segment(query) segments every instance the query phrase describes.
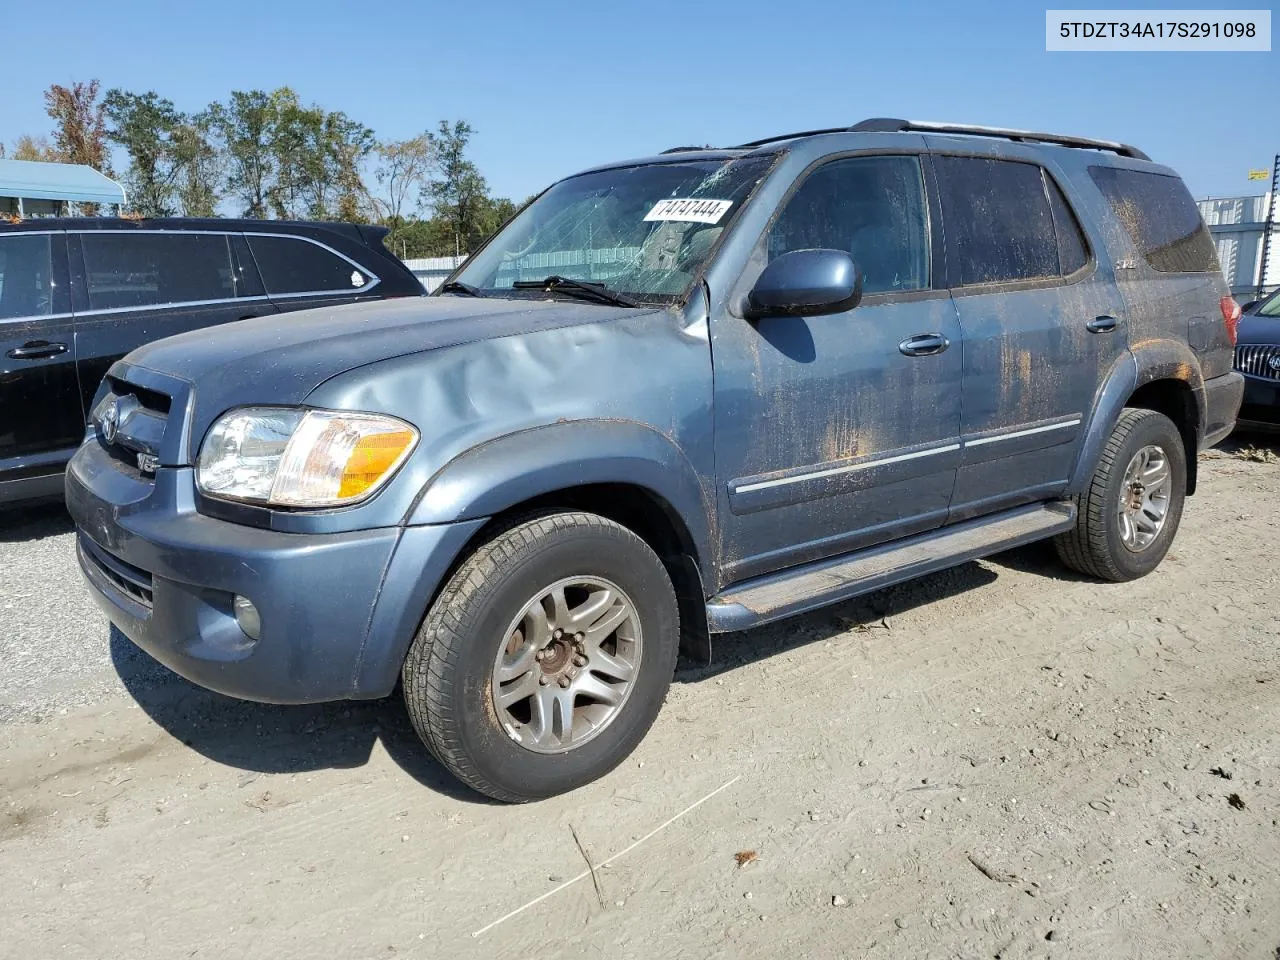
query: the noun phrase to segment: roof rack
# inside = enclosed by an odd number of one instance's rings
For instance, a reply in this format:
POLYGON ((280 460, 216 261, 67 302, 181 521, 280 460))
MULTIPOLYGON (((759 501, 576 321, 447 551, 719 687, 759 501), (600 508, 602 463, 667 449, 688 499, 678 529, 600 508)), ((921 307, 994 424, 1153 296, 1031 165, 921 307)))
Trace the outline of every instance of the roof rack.
POLYGON ((1150 160, 1149 156, 1136 147, 1117 142, 1013 129, 924 121, 913 121, 891 118, 871 118, 859 122, 850 127, 805 131, 766 138, 740 145, 745 148, 753 148, 780 141, 821 134, 843 132, 925 132, 993 137, 1022 142, 1048 143, 1062 146, 1109 151, 1121 156, 1142 160, 1150 160))
POLYGON ((811 130, 774 136, 761 139, 737 145, 737 149, 753 148, 780 141, 824 134, 849 132, 855 128, 848 127, 837 127, 811 130))
POLYGON ((1070 147, 1103 150, 1140 160, 1150 160, 1149 156, 1135 147, 1118 142, 1014 129, 925 121, 912 121, 889 118, 872 118, 858 123, 849 129, 853 132, 924 132, 949 133, 1000 138, 1023 142, 1038 142, 1070 147))

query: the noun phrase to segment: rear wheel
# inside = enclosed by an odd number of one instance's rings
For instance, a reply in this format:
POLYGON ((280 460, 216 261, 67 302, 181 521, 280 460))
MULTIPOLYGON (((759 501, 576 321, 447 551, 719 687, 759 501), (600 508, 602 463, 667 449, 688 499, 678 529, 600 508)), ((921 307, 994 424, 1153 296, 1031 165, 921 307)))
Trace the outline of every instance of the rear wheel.
POLYGON ((680 624, 672 584, 660 560, 637 535, 613 522, 589 513, 559 513, 531 520, 510 528, 476 550, 452 576, 424 620, 403 667, 404 696, 416 731, 441 762, 471 788, 510 803, 533 800, 574 789, 607 773, 634 749, 655 720, 674 673, 680 624))
POLYGON ((1180 521, 1186 489, 1186 454, 1181 435, 1172 421, 1161 413, 1143 409, 1125 409, 1108 441, 1086 491, 1075 499, 1078 510, 1076 528, 1054 539, 1058 554, 1065 564, 1083 573, 1116 582, 1134 579, 1153 571, 1167 553, 1180 521))

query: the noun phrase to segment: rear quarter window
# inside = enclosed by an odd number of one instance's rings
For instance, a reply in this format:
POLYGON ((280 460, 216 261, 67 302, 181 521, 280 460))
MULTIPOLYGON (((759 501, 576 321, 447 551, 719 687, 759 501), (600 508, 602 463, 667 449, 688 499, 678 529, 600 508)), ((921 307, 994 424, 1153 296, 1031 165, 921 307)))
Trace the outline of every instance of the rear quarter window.
POLYGON ((1187 188, 1179 178, 1162 174, 1094 165, 1088 171, 1144 259, 1154 270, 1162 272, 1216 272, 1220 269, 1212 239, 1187 188))
POLYGON ((325 247, 298 237, 251 235, 247 238, 268 295, 297 295, 311 293, 351 293, 365 289, 378 279, 364 269, 325 247))

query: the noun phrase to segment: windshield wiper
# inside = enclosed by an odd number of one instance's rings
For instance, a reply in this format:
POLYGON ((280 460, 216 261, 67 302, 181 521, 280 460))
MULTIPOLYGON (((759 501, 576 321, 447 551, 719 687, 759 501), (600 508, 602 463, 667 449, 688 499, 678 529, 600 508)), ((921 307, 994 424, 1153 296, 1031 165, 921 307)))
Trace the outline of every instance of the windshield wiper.
POLYGON ((472 297, 483 297, 484 295, 477 287, 457 280, 445 283, 439 288, 438 292, 445 293, 454 293, 472 297))
POLYGON ((512 285, 514 289, 542 289, 548 292, 563 292, 571 296, 591 299, 601 302, 619 306, 632 307, 638 306, 638 302, 630 296, 610 289, 604 284, 578 280, 559 275, 551 275, 536 281, 515 281, 512 285))

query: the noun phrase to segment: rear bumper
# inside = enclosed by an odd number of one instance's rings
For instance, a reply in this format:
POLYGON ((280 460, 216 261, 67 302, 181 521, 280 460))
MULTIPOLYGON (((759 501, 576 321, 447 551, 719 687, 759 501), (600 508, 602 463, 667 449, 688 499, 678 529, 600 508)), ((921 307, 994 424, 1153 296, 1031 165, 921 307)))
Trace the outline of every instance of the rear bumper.
POLYGON ((1235 371, 1204 381, 1204 397, 1205 423, 1200 442, 1200 449, 1206 449, 1215 445, 1227 436, 1234 429, 1245 388, 1245 378, 1235 371))
POLYGON ((198 514, 193 506, 194 480, 190 468, 161 468, 152 485, 120 471, 91 441, 73 458, 66 477, 66 502, 77 526, 77 554, 95 601, 117 628, 161 663, 197 684, 241 699, 288 703, 385 696, 393 691, 403 656, 440 578, 477 524, 382 528, 335 534, 295 534, 243 526, 198 514), (242 631, 234 616, 233 597, 246 596, 259 610, 262 635, 254 642, 242 631))

